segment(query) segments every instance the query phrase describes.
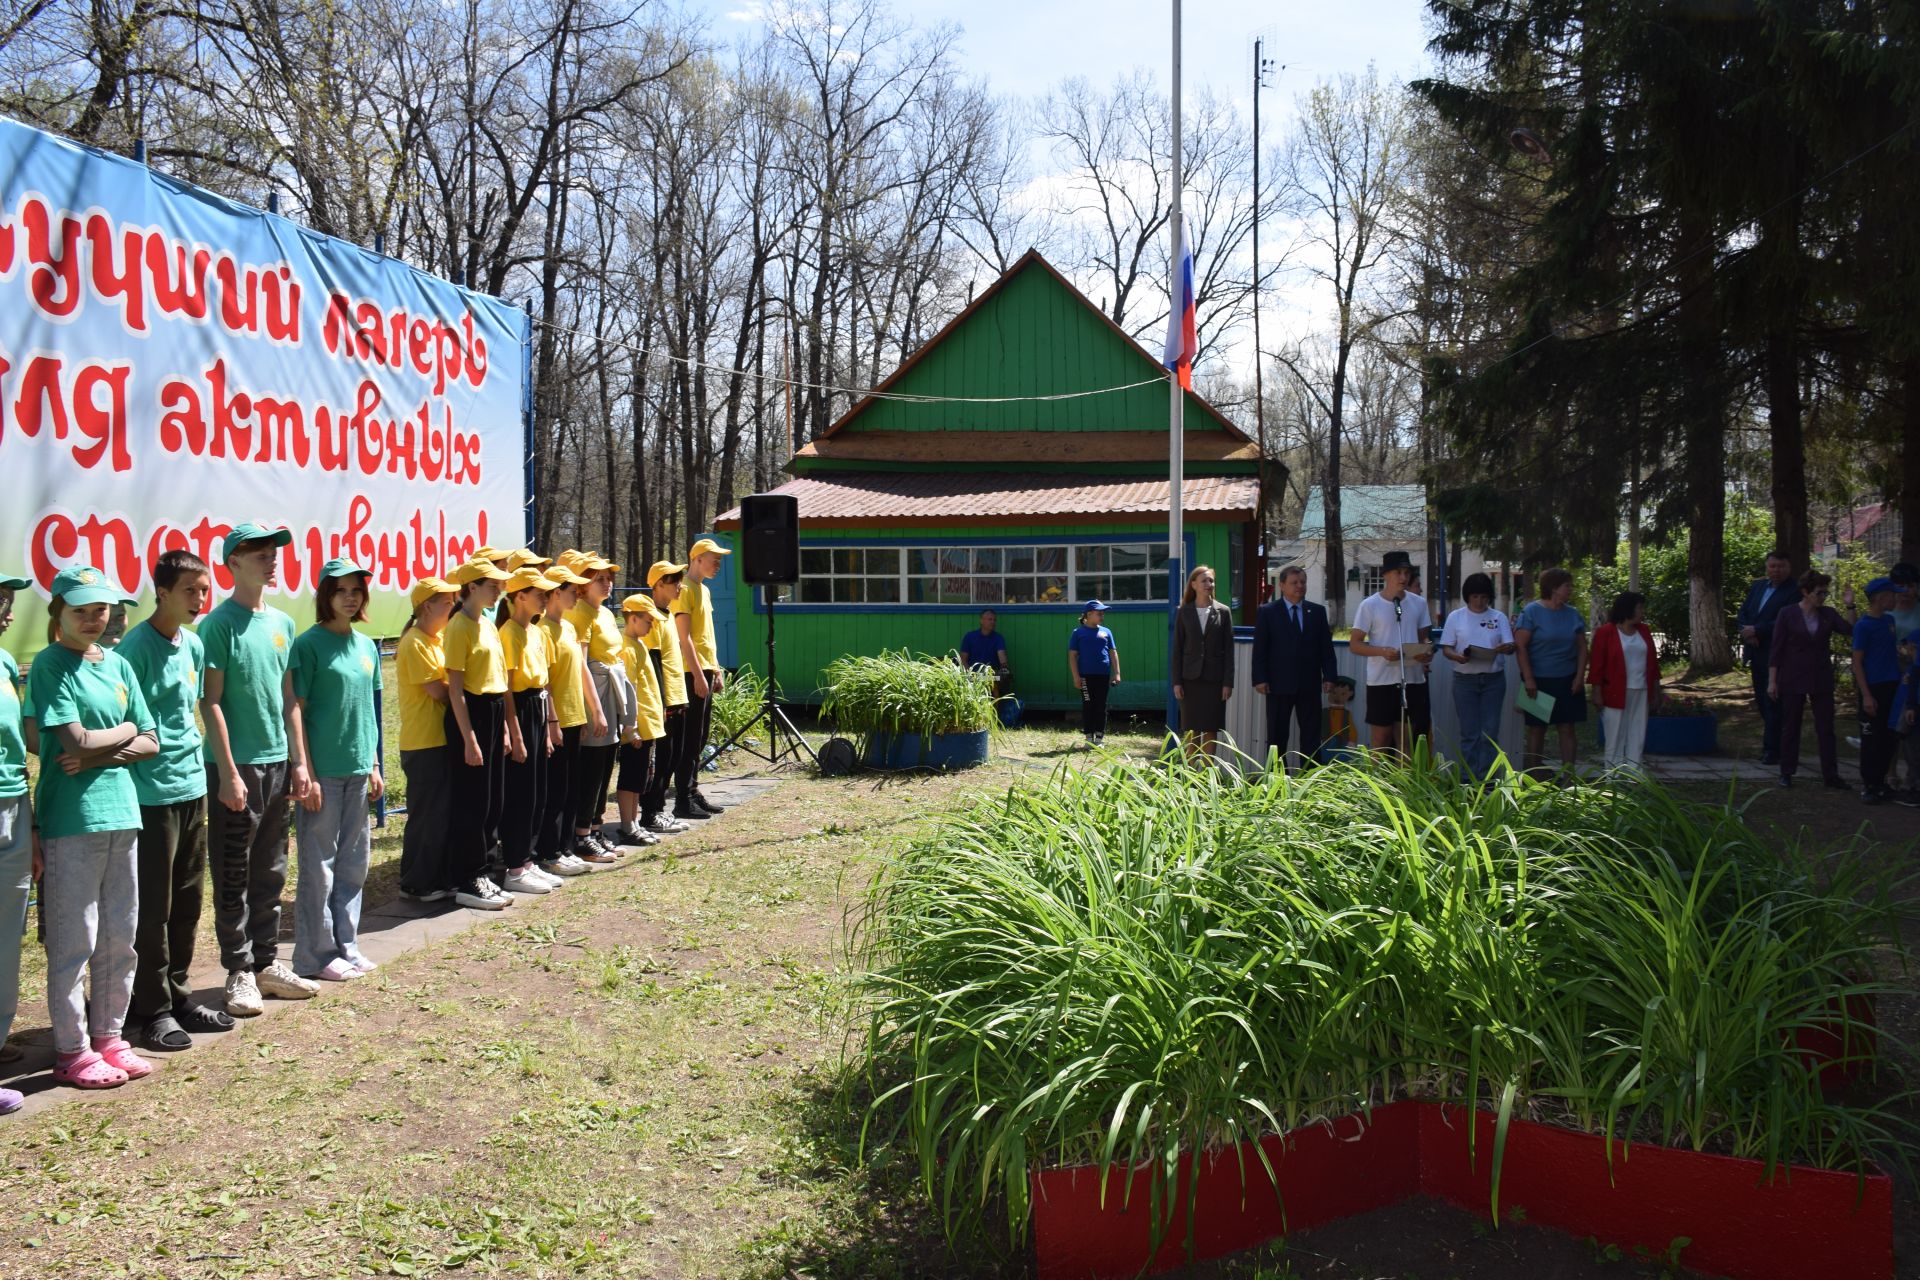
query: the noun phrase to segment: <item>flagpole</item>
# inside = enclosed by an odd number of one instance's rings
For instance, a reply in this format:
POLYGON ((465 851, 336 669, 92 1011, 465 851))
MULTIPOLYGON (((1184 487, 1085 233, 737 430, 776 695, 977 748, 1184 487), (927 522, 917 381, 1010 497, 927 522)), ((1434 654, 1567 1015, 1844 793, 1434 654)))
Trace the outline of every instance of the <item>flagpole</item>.
MULTIPOLYGON (((1178 368, 1169 369, 1169 471, 1170 493, 1169 518, 1169 659, 1172 653, 1172 632, 1184 586, 1184 542, 1183 481, 1184 472, 1183 393, 1178 368)), ((1170 231, 1171 245, 1169 287, 1170 307, 1178 308, 1181 301, 1178 295, 1183 253, 1182 197, 1183 193, 1182 104, 1182 0, 1171 0, 1171 206, 1170 231)), ((1169 671, 1169 728, 1178 731, 1178 713, 1170 690, 1179 673, 1169 671)))

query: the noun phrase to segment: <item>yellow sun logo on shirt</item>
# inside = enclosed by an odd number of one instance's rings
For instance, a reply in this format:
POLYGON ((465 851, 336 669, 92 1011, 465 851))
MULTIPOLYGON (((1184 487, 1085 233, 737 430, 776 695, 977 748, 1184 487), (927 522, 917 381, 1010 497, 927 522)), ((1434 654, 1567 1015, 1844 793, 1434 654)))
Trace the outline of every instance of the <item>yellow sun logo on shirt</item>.
POLYGON ((278 649, 285 649, 287 646, 287 641, 285 635, 277 632, 273 637, 273 644, 278 649))
POLYGON ((182 678, 182 682, 185 687, 190 690, 196 686, 197 676, 194 670, 190 668, 186 668, 183 672, 182 678))
POLYGON ((370 675, 374 669, 373 661, 369 658, 362 657, 363 672, 370 675))
POLYGON ((123 683, 116 684, 116 690, 119 702, 123 709, 128 705, 129 697, 127 686, 123 683))

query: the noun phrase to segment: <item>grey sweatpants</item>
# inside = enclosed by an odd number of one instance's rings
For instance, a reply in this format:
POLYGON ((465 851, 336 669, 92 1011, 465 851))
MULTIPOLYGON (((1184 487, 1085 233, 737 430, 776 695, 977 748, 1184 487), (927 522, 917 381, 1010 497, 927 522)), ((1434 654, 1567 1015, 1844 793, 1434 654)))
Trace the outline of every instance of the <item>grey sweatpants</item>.
POLYGON ((48 967, 48 1005, 57 1054, 68 1055, 88 1048, 88 1037, 117 1037, 123 1028, 133 988, 137 915, 136 856, 138 830, 122 830, 43 839, 42 916, 45 926, 48 967), (91 999, 82 985, 83 971, 90 975, 91 999))
POLYGON ((289 763, 279 761, 263 764, 234 766, 245 792, 246 807, 236 813, 221 802, 217 767, 209 764, 208 827, 208 858, 215 891, 215 932, 226 972, 263 970, 277 958, 282 893, 288 866, 289 763))
POLYGON ((31 884, 31 817, 27 795, 0 799, 0 1044, 6 1040, 17 1012, 19 964, 25 931, 26 910, 31 884))

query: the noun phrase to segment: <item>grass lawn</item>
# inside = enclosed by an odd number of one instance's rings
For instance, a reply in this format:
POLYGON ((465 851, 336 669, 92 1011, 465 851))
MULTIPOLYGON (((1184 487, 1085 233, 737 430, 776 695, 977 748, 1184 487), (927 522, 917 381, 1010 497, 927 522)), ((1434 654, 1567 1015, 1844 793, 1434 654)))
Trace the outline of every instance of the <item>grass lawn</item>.
MULTIPOLYGON (((846 911, 878 866, 928 820, 1070 756, 1077 734, 1059 723, 1004 734, 992 764, 962 775, 824 780, 791 771, 775 789, 621 870, 585 879, 302 1005, 281 1006, 219 1041, 164 1060, 153 1079, 0 1124, 0 1276, 289 1277, 508 1273, 535 1276, 800 1278, 1026 1275, 1031 1260, 991 1237, 948 1246, 903 1157, 857 1158, 858 1126, 833 1092, 848 1025, 842 1014, 846 911)), ((1494 1232, 1466 1215, 1416 1203, 1298 1237, 1257 1257, 1195 1270, 1193 1275, 1468 1278, 1661 1274, 1659 1268, 1522 1226, 1494 1232)), ((1870 819, 1886 857, 1909 857, 1920 812, 1861 808, 1849 794, 1740 785, 1751 820, 1838 835, 1870 819)), ((29 944, 19 1030, 45 1026, 41 959, 29 944)), ((393 894, 399 821, 376 842, 370 902, 393 894)), ((1902 1273, 1920 1275, 1912 1188, 1899 1195, 1902 1273)), ((1916 1013, 1910 1001, 1881 1020, 1912 1038, 1916 1013)), ((1150 752, 1152 734, 1112 734, 1115 749, 1150 752)), ((1725 800, 1727 788, 1690 784, 1701 800, 1725 800)))

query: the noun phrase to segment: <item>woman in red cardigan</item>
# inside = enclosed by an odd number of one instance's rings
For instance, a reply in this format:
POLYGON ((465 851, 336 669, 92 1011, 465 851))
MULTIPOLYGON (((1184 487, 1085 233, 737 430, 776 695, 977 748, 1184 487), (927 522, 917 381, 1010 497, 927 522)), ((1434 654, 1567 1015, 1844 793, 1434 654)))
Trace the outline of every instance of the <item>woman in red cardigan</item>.
POLYGON ((1623 767, 1640 768, 1649 711, 1660 704, 1659 667, 1652 635, 1645 623, 1645 596, 1635 592, 1623 592, 1614 598, 1607 623, 1594 634, 1588 680, 1596 688, 1605 740, 1605 764, 1609 769, 1623 767))

